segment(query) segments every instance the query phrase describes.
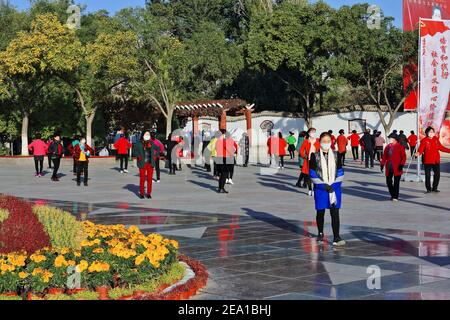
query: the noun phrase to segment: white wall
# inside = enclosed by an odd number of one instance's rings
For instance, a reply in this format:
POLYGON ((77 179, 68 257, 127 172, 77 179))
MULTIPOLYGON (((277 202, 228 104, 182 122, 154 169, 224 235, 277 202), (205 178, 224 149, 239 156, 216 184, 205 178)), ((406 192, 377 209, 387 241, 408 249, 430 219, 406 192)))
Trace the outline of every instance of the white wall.
MULTIPOLYGON (((252 114, 253 141, 250 158, 250 162, 266 163, 266 159, 267 149, 266 145, 267 139, 267 133, 260 128, 261 123, 266 120, 271 120, 274 124, 274 132, 282 132, 283 136, 287 136, 290 131, 294 131, 296 138, 299 132, 306 130, 305 121, 301 118, 283 116, 284 113, 266 112, 252 114)), ((365 111, 356 111, 315 117, 312 120, 312 126, 316 128, 319 133, 332 129, 336 136, 339 130, 344 129, 348 134, 348 121, 355 119, 366 119, 366 128, 377 129, 387 136, 389 133, 385 134, 381 121, 377 112, 365 111)), ((411 112, 399 112, 391 129, 404 130, 407 136, 411 130, 416 131, 416 114, 411 112)), ((246 121, 244 116, 234 117, 227 116, 227 129, 232 135, 234 140, 239 142, 246 127, 246 121)), ((199 118, 199 130, 203 130, 203 124, 210 124, 212 132, 218 131, 219 123, 217 119, 211 118, 199 118)), ((182 131, 189 132, 192 130, 192 123, 190 119, 182 131)))

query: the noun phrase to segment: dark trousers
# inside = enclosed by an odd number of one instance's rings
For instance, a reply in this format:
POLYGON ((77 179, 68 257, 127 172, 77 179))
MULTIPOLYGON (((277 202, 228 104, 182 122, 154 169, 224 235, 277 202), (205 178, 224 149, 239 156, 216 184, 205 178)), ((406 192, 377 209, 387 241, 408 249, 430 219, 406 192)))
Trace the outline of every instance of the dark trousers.
POLYGON ((81 172, 83 172, 84 178, 84 184, 87 184, 88 182, 88 162, 86 161, 78 161, 77 164, 77 172, 76 170, 77 176, 77 184, 80 184, 81 182, 81 172))
POLYGON ((54 167, 53 165, 53 171, 52 178, 57 178, 57 176, 60 165, 61 158, 57 157, 59 158, 56 158, 52 159, 54 167))
POLYGON ((376 156, 378 161, 380 162, 383 156, 383 148, 381 147, 382 148, 377 148, 376 151, 376 156))
POLYGON ((304 176, 305 182, 307 186, 309 191, 312 191, 312 182, 310 176, 306 174, 304 174, 304 176))
POLYGON ((338 160, 339 158, 343 166, 345 163, 345 158, 346 152, 341 152, 343 153, 338 153, 338 160))
POLYGON ((280 167, 284 167, 284 156, 279 156, 279 165, 280 167))
POLYGON ((391 172, 386 178, 386 182, 392 199, 398 199, 399 197, 399 192, 401 176, 394 176, 393 172, 391 172))
POLYGON ((213 158, 213 176, 215 177, 219 176, 219 172, 217 162, 216 164, 216 160, 217 159, 213 158))
POLYGON ((75 174, 77 171, 77 163, 74 157, 73 160, 73 173, 75 174))
POLYGON ((289 150, 289 154, 291 159, 293 159, 295 155, 295 147, 294 150, 290 149, 289 150))
POLYGON ((359 151, 359 147, 357 146, 353 147, 352 146, 352 151, 353 159, 356 160, 359 158, 359 154, 358 156, 359 151))
POLYGON ((411 157, 413 157, 416 151, 416 146, 410 146, 410 151, 411 157))
POLYGON ((160 158, 156 158, 155 164, 155 168, 157 180, 158 182, 160 179, 160 158))
POLYGON ((128 165, 129 155, 127 154, 119 154, 118 157, 120 161, 120 169, 122 172, 125 168, 126 171, 128 169, 128 165))
POLYGON ((224 163, 225 164, 219 164, 217 165, 219 177, 219 190, 224 189, 227 177, 228 177, 228 165, 224 163))
POLYGON ((243 156, 243 166, 246 167, 248 166, 249 160, 249 155, 247 151, 243 156))
POLYGON ((34 162, 35 166, 36 174, 42 174, 43 170, 44 156, 34 156, 34 162))
POLYGON ((425 171, 425 183, 427 191, 437 190, 438 188, 439 183, 440 179, 440 164, 426 164, 424 165, 425 171), (431 171, 433 171, 434 175, 433 184, 431 188, 431 171))
POLYGON ((176 165, 173 161, 172 163, 172 158, 168 157, 167 160, 169 163, 169 174, 176 174, 176 165))
POLYGON ((296 185, 299 187, 301 187, 302 186, 301 184, 303 180, 303 188, 304 187, 306 187, 307 183, 307 177, 302 171, 300 174, 296 185))
POLYGON ((52 168, 52 160, 51 155, 49 155, 47 156, 48 162, 48 168, 52 168))
MULTIPOLYGON (((332 227, 334 238, 338 238, 339 236, 340 230, 340 226, 339 209, 338 209, 334 206, 330 208, 330 212, 332 223, 332 227)), ((323 235, 325 209, 321 210, 317 210, 316 215, 316 220, 318 231, 318 233, 322 233, 323 235)))
POLYGON ((374 167, 374 154, 373 150, 366 150, 364 151, 365 157, 365 166, 366 168, 369 167, 369 159, 370 161, 370 167, 374 167))

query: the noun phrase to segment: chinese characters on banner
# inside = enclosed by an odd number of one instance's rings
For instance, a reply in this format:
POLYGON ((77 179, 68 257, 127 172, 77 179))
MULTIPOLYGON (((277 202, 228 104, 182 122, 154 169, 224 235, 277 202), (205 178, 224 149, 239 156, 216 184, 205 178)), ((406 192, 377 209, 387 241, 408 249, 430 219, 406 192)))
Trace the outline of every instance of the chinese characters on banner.
POLYGON ((420 83, 419 122, 422 131, 429 126, 433 127, 436 131, 440 131, 442 126, 447 106, 449 102, 450 88, 449 63, 450 47, 450 20, 421 20, 420 37, 421 44, 420 49, 420 83))
MULTIPOLYGON (((450 19, 450 0, 403 0, 403 30, 408 31, 417 30, 419 26, 419 22, 420 18, 424 19, 441 20, 446 20, 450 19)), ((405 90, 414 82, 417 77, 418 68, 417 67, 417 61, 412 61, 403 69, 403 81, 405 90)), ((412 90, 407 97, 405 102, 404 109, 413 111, 416 110, 417 104, 417 90, 412 90)), ((447 109, 450 111, 450 102, 447 109)))

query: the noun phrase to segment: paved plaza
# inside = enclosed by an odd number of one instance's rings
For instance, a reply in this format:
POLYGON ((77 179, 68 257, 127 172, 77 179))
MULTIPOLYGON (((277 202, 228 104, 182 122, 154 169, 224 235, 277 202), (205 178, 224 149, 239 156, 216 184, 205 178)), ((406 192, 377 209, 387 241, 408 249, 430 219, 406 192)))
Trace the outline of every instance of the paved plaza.
MULTIPOLYGON (((136 225, 146 232, 157 232, 178 240, 181 252, 202 262, 209 269, 210 277, 207 287, 194 299, 450 299, 450 162, 447 157, 442 165, 440 194, 425 195, 423 183, 401 182, 400 203, 391 203, 384 177, 377 166, 372 170, 364 169, 361 164, 348 161, 343 191, 343 208, 341 212, 341 235, 348 242, 344 248, 333 248, 327 241, 322 245, 316 244, 316 234, 314 200, 306 195, 306 190, 294 187, 299 173, 295 162, 288 162, 285 170, 275 172, 263 166, 236 167, 233 187, 228 185, 229 195, 217 194, 217 183, 202 167, 185 167, 175 176, 169 176, 163 168, 161 183, 154 183, 153 200, 142 200, 137 197, 139 179, 136 168, 130 168, 130 174, 120 174, 116 167, 91 165, 89 187, 77 187, 69 166, 63 166, 61 181, 57 183, 51 182, 48 174, 41 178, 34 178, 34 167, 0 165, 0 192, 54 205, 97 223, 136 225), (381 269, 381 287, 369 289, 367 283, 369 266, 381 269)), ((332 241, 330 218, 327 213, 325 233, 332 241)))

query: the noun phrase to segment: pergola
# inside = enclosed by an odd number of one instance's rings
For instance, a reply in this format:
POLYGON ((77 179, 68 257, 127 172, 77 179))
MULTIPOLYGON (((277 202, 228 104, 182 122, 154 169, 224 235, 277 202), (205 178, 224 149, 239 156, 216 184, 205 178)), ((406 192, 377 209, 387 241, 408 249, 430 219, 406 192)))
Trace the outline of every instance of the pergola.
POLYGON ((175 113, 180 116, 192 117, 193 133, 197 135, 199 131, 198 122, 199 117, 215 117, 219 118, 219 129, 226 129, 227 125, 227 115, 235 115, 244 114, 246 118, 247 130, 251 144, 251 131, 252 127, 251 114, 253 110, 254 104, 248 104, 245 100, 237 99, 228 99, 224 100, 203 100, 177 103, 175 107, 175 113))

